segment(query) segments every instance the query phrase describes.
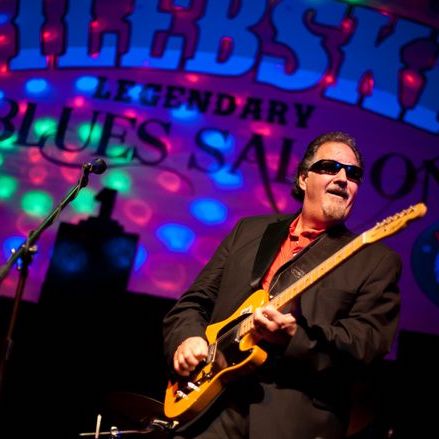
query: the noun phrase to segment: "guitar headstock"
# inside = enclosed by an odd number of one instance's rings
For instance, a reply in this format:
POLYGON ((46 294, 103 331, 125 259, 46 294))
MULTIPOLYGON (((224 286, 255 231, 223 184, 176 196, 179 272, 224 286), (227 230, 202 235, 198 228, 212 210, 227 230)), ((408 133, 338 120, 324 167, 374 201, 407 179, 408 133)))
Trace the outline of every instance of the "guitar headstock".
POLYGON ((374 242, 383 238, 394 234, 407 225, 411 221, 417 218, 424 216, 427 211, 427 206, 423 203, 418 203, 394 215, 389 217, 378 223, 371 229, 365 232, 364 235, 365 242, 369 243, 374 242))

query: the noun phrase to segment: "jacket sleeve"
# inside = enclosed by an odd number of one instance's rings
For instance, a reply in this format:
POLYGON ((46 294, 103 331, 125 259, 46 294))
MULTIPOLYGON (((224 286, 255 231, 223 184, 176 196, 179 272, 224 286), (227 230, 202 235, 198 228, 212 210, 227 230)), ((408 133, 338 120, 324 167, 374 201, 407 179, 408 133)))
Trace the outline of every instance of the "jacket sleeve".
POLYGON ((194 282, 191 286, 181 297, 165 317, 163 323, 164 354, 168 365, 172 365, 172 358, 175 351, 181 342, 190 337, 196 336, 205 337, 205 330, 210 321, 212 312, 220 286, 225 265, 236 235, 242 221, 240 221, 226 238, 221 243, 213 256, 199 274, 194 282))
POLYGON ((302 317, 296 334, 292 338, 284 353, 285 357, 302 361, 316 371, 328 368, 339 362, 354 362, 358 364, 368 364, 377 359, 384 357, 390 350, 396 331, 399 318, 400 301, 398 283, 401 271, 401 259, 397 253, 388 249, 378 254, 368 253, 359 259, 363 266, 359 270, 367 273, 364 278, 358 281, 359 285, 354 294, 355 298, 348 312, 329 322, 310 321, 302 317))

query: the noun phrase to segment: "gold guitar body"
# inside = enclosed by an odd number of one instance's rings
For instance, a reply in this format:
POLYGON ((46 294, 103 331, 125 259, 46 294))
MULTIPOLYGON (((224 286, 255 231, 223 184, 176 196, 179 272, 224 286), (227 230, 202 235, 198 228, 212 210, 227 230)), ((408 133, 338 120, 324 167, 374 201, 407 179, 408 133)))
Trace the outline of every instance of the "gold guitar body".
MULTIPOLYGON (((171 419, 186 420, 191 419, 206 409, 221 393, 229 382, 240 376, 244 375, 263 363, 267 357, 266 352, 257 345, 251 333, 247 333, 237 341, 237 346, 243 357, 238 363, 225 364, 223 355, 218 350, 215 354, 216 360, 209 362, 193 376, 186 380, 182 379, 174 382, 169 382, 165 393, 164 410, 166 416, 171 419)), ((245 300, 241 305, 230 317, 223 321, 207 326, 205 334, 209 345, 214 345, 221 336, 221 331, 245 316, 253 314, 255 310, 268 302, 269 298, 267 292, 263 290, 258 290, 245 300)))

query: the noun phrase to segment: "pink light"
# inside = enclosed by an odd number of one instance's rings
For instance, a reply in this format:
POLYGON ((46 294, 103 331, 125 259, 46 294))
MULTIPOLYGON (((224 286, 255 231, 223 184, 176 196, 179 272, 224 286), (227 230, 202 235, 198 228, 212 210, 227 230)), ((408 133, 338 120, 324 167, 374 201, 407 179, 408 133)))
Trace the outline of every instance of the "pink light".
POLYGON ((48 172, 45 166, 34 166, 32 167, 31 167, 28 174, 31 182, 35 185, 41 185, 46 179, 48 172))
POLYGON ((19 102, 19 112, 20 114, 24 114, 26 112, 27 108, 27 102, 23 101, 21 102, 19 102))
POLYGON ((268 153, 266 157, 267 157, 267 161, 268 169, 272 171, 276 171, 278 167, 278 157, 276 154, 272 154, 268 153))
POLYGON ((163 171, 158 175, 157 180, 158 184, 162 187, 168 191, 173 193, 178 192, 178 191, 181 187, 181 182, 180 178, 176 175, 172 173, 167 171, 163 171))
POLYGON ((27 236, 31 230, 35 230, 38 226, 39 224, 39 220, 29 216, 21 212, 18 216, 16 223, 16 227, 20 234, 27 236))
POLYGON ((133 118, 137 118, 137 114, 135 110, 131 109, 128 109, 123 112, 123 113, 126 117, 133 118))
POLYGON ((197 240, 194 246, 193 251, 195 257, 203 266, 207 263, 213 254, 219 243, 220 242, 216 239, 208 237, 201 237, 197 239, 197 240))
POLYGON ((141 200, 137 199, 133 199, 125 201, 124 212, 125 216, 134 223, 138 225, 143 226, 147 224, 150 220, 152 216, 152 208, 148 204, 141 200))
POLYGON ((80 170, 78 169, 71 168, 65 167, 61 167, 60 171, 63 177, 67 182, 71 183, 75 183, 78 179, 80 174, 80 170))
POLYGON ((147 268, 148 274, 152 284, 165 293, 169 293, 180 294, 183 287, 187 281, 187 273, 183 264, 170 259, 169 255, 163 256, 155 254, 149 256, 149 263, 140 269, 144 272, 144 267, 147 268))
POLYGON ((0 36, 0 44, 6 44, 8 43, 8 39, 6 35, 2 34, 0 36))
POLYGON ((1 64, 0 65, 0 73, 7 73, 8 71, 8 65, 5 63, 1 64))
MULTIPOLYGON (((281 211, 285 211, 285 210, 290 199, 287 194, 284 188, 280 189, 276 187, 272 187, 273 195, 277 206, 281 211)), ((272 209, 265 190, 263 186, 259 184, 259 186, 255 188, 254 193, 255 194, 254 198, 263 206, 267 208, 272 209)))
MULTIPOLYGON (((78 152, 72 151, 63 151, 62 154, 62 159, 70 163, 74 162, 77 158, 79 154, 78 152)), ((75 145, 71 144, 69 144, 68 143, 67 148, 71 148, 73 150, 75 149, 75 145)))
POLYGON ((195 83, 199 82, 200 79, 198 75, 192 74, 188 74, 187 76, 186 74, 186 79, 190 82, 195 83))
POLYGON ((252 124, 252 130, 258 134, 265 135, 263 136, 268 136, 272 135, 273 131, 272 131, 271 127, 265 126, 259 127, 261 126, 257 126, 257 124, 252 124))
POLYGON ((85 101, 84 97, 80 96, 78 96, 73 99, 73 105, 78 108, 82 107, 84 106, 86 101, 85 101))

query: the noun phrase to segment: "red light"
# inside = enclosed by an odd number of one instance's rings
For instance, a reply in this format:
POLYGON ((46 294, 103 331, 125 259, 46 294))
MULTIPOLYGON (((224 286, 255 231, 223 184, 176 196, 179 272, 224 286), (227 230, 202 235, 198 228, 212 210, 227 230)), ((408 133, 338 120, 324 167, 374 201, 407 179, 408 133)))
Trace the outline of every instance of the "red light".
POLYGON ((353 28, 354 22, 351 18, 347 17, 345 18, 344 18, 341 24, 342 30, 346 33, 351 33, 351 32, 353 28))
POLYGON ((28 158, 31 163, 36 163, 40 161, 42 159, 40 151, 38 148, 32 148, 28 150, 28 158))
POLYGON ((42 166, 34 166, 30 168, 29 172, 29 176, 30 180, 33 184, 38 185, 42 184, 46 179, 48 172, 46 168, 42 166))
POLYGON ((417 88, 421 85, 422 81, 422 79, 418 73, 410 71, 405 71, 402 76, 403 81, 408 87, 417 88))
POLYGON ((8 40, 7 36, 2 34, 1 36, 0 34, 0 44, 5 44, 9 41, 8 40))
POLYGON ((372 94, 374 86, 374 80, 373 75, 369 72, 364 75, 361 81, 359 89, 361 95, 366 96, 368 96, 372 94))
POLYGON ((44 33, 43 31, 43 38, 45 41, 49 41, 54 39, 56 35, 53 33, 49 31, 45 31, 44 33))
POLYGON ((6 73, 8 72, 8 68, 7 64, 1 64, 0 67, 0 73, 6 73))
POLYGON ((334 75, 330 74, 326 74, 325 76, 324 74, 323 80, 324 84, 329 85, 334 83, 335 82, 335 78, 334 75))

